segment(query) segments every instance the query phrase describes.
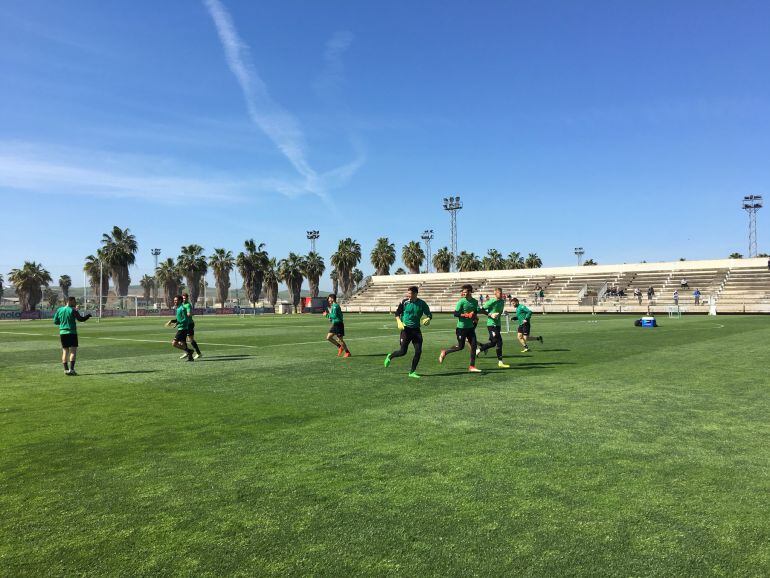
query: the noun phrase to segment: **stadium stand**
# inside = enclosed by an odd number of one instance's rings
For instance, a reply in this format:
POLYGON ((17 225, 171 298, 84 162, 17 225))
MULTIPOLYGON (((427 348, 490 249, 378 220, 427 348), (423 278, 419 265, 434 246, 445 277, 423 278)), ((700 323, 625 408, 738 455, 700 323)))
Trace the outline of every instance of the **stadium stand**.
POLYGON ((664 313, 674 305, 674 290, 679 292, 679 307, 689 312, 708 313, 711 305, 716 304, 719 313, 770 313, 770 271, 765 258, 755 258, 589 266, 408 275, 373 276, 365 288, 350 297, 342 307, 348 312, 393 312, 410 285, 418 285, 421 296, 435 312, 447 312, 453 310, 462 285, 469 282, 475 287, 475 295, 492 295, 495 287, 502 287, 505 294, 515 296, 537 312, 641 312, 664 313), (539 285, 545 294, 542 304, 536 299, 535 293, 539 285), (696 288, 701 292, 700 304, 696 306, 693 294, 696 288), (638 288, 642 292, 641 306, 632 293, 638 288), (654 298, 648 299, 648 287, 654 288, 654 298), (682 280, 687 280, 687 287, 682 287, 682 280))

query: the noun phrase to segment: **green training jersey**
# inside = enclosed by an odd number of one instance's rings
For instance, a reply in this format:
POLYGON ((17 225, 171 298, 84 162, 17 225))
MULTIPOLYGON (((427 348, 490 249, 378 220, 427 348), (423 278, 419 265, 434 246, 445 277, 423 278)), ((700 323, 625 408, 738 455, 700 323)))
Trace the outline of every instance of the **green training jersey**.
POLYGON ((193 308, 191 303, 187 302, 182 304, 184 308, 186 313, 192 321, 193 312, 193 308))
POLYGON ((505 303, 504 299, 493 298, 485 302, 484 308, 487 312, 487 314, 495 313, 499 314, 496 318, 488 317, 487 322, 487 326, 501 327, 502 314, 505 307, 505 303))
POLYGON ((61 335, 72 334, 77 334, 77 329, 76 325, 79 315, 74 308, 67 306, 62 306, 57 309, 53 319, 54 324, 59 325, 59 332, 61 335))
POLYGON ((330 307, 328 313, 328 319, 332 324, 343 323, 343 314, 341 308, 339 304, 335 302, 330 307))
POLYGON ((516 309, 515 315, 521 325, 525 321, 529 321, 531 317, 532 313, 530 309, 523 304, 519 304, 516 309))
MULTIPOLYGON (((463 297, 456 304, 455 312, 464 313, 477 313, 479 309, 478 301, 472 297, 469 298, 463 297)), ((472 318, 457 317, 457 328, 465 329, 474 328, 475 326, 472 318)))
POLYGON ((178 306, 176 310, 176 319, 177 323, 176 330, 185 330, 189 329, 189 318, 187 317, 186 310, 183 304, 178 306))
POLYGON ((422 315, 432 319, 432 314, 427 304, 422 300, 418 298, 413 301, 406 299, 402 301, 397 310, 396 314, 401 320, 405 327, 412 328, 419 328, 422 315))

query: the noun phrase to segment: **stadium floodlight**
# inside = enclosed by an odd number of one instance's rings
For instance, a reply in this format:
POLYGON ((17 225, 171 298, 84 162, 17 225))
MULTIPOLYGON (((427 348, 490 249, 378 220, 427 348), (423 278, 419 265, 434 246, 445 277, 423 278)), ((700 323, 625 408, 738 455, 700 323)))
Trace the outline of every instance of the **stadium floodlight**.
POLYGON ((421 239, 425 242, 426 248, 426 256, 427 262, 426 269, 426 273, 430 273, 431 259, 431 242, 434 237, 434 232, 431 228, 431 230, 425 230, 421 236, 421 239))
POLYGON ((579 267, 582 263, 582 258, 585 253, 583 247, 576 247, 574 250, 574 254, 575 254, 577 258, 577 263, 579 267))
POLYGON ((450 230, 451 252, 453 259, 452 269, 455 268, 454 263, 457 253, 457 211, 461 210, 463 206, 459 196, 455 197, 451 196, 443 199, 443 208, 450 213, 450 230))
POLYGON ((748 233, 749 241, 749 246, 748 257, 756 257, 758 253, 757 246, 756 217, 757 211, 763 207, 763 199, 761 195, 748 195, 743 198, 741 207, 749 215, 749 229, 748 233))
MULTIPOLYGON (((154 257, 154 263, 155 267, 153 272, 153 276, 157 275, 158 263, 158 258, 161 253, 161 248, 152 248, 151 253, 154 257)), ((157 278, 154 283, 154 290, 153 290, 155 302, 155 306, 157 307, 158 295, 159 294, 158 287, 157 278)))
POLYGON ((311 243, 311 252, 315 253, 316 249, 316 241, 320 236, 320 232, 317 230, 307 230, 307 238, 311 243))

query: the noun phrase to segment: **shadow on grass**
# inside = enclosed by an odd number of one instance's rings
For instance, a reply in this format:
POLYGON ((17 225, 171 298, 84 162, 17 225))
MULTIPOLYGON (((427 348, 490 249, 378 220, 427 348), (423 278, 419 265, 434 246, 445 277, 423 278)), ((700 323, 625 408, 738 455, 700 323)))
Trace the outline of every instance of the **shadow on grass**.
POLYGON ((537 351, 544 352, 568 352, 572 350, 563 348, 556 349, 558 348, 555 348, 551 349, 537 349, 537 351))
POLYGON ((113 375, 134 374, 138 374, 153 373, 158 371, 156 370, 127 370, 125 371, 103 372, 98 372, 83 374, 84 375, 113 375))
POLYGON ((254 356, 253 355, 244 354, 240 355, 236 355, 214 356, 204 356, 196 360, 197 363, 206 362, 215 362, 234 361, 248 359, 254 356))
POLYGON ((461 371, 451 371, 439 373, 423 373, 422 376, 425 377, 453 376, 460 375, 482 375, 491 370, 484 370, 480 373, 473 374, 467 370, 461 371))

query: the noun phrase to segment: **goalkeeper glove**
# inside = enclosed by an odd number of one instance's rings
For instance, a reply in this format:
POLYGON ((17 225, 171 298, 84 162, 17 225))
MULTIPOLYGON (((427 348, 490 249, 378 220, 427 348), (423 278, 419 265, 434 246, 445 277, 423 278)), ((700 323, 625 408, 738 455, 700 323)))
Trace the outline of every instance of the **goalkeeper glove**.
POLYGON ((460 317, 466 318, 470 319, 474 317, 474 313, 472 312, 467 312, 469 313, 464 313, 460 314, 460 317))
POLYGON ((432 318, 426 317, 421 320, 421 324, 424 326, 428 326, 430 323, 432 318))
POLYGON ((488 316, 492 318, 492 319, 496 319, 501 314, 497 313, 493 313, 488 316))
POLYGON ((397 317, 396 320, 398 329, 400 330, 404 330, 405 328, 405 326, 401 318, 397 317))

